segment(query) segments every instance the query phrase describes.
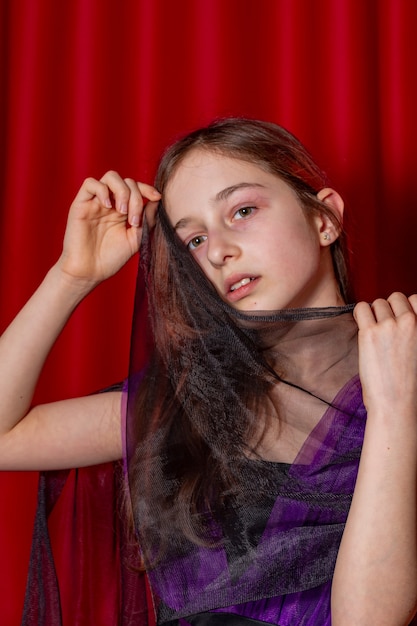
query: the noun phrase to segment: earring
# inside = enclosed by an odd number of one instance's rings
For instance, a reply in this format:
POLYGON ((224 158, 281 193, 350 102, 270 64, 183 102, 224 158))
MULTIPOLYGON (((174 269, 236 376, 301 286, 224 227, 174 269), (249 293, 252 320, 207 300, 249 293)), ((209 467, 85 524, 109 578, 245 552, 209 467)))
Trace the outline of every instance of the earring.
POLYGON ((328 241, 329 239, 330 241, 331 237, 329 233, 328 232, 324 232, 323 235, 324 240, 328 241))

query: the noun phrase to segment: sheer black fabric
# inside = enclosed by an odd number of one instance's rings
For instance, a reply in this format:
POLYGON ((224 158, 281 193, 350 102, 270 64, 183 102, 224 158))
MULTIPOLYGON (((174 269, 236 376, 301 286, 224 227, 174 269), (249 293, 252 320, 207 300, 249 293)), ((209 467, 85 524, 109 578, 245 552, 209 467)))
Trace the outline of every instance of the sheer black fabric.
POLYGON ((121 493, 123 482, 121 463, 113 463, 73 471, 43 472, 40 476, 38 499, 24 608, 21 626, 88 626, 93 623, 109 626, 149 626, 154 623, 152 606, 148 605, 146 578, 143 572, 139 571, 138 546, 132 540, 126 521, 126 514, 121 501, 121 493), (53 530, 51 541, 50 526, 53 530))
POLYGON ((152 329, 153 354, 142 380, 135 355, 144 341, 143 327, 133 331, 127 419, 127 463, 135 523, 159 611, 159 624, 197 613, 310 590, 330 581, 353 491, 365 425, 365 415, 357 372, 357 328, 352 316, 353 306, 244 313, 236 311, 220 298, 171 227, 162 206, 154 236, 145 235, 142 250, 142 272, 148 288, 148 303, 143 298, 143 285, 138 285, 138 307, 148 306, 152 329), (161 249, 168 250, 165 260, 158 256, 161 249))

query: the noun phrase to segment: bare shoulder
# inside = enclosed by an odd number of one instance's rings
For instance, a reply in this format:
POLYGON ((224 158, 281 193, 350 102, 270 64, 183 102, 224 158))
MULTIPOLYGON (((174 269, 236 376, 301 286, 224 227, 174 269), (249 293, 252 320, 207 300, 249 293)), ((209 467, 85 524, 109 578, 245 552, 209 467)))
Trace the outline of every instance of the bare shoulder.
POLYGON ((11 430, 0 437, 0 470, 35 470, 58 469, 87 466, 120 459, 122 455, 121 410, 121 391, 103 393, 36 406, 11 430))

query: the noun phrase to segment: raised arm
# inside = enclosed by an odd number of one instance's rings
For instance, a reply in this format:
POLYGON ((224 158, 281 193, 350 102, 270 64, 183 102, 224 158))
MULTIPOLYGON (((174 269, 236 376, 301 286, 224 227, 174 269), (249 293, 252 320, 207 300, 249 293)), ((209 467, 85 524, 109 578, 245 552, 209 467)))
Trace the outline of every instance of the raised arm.
POLYGON ((365 303, 358 304, 354 312, 359 328, 359 366, 365 404, 368 414, 364 443, 354 495, 336 566, 332 595, 332 626, 363 626, 373 624, 380 626, 405 626, 409 624, 417 606, 417 320, 417 295, 408 299, 404 295, 396 293, 387 300, 378 300, 371 306, 365 303))
POLYGON ((84 297, 101 282, 114 274, 138 251, 144 208, 144 199, 149 201, 145 209, 151 222, 160 194, 151 186, 122 178, 114 172, 108 172, 101 180, 87 179, 80 189, 70 209, 61 257, 48 273, 39 288, 0 338, 0 469, 46 469, 86 465, 121 458, 120 419, 120 394, 115 392, 43 405, 31 408, 32 399, 39 375, 50 350, 71 314, 84 297))

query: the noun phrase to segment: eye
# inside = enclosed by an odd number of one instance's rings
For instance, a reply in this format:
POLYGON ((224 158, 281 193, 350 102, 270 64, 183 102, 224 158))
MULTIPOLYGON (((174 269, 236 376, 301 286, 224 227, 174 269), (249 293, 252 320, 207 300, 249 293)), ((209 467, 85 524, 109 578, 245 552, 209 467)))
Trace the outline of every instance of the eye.
POLYGON ((200 235, 193 238, 188 242, 187 246, 188 250, 192 251, 199 247, 203 242, 207 240, 207 236, 205 235, 200 235))
POLYGON ((234 213, 234 218, 240 220, 238 219, 243 219, 250 216, 255 211, 255 207, 247 206, 249 207, 243 207, 237 210, 235 214, 234 213))

